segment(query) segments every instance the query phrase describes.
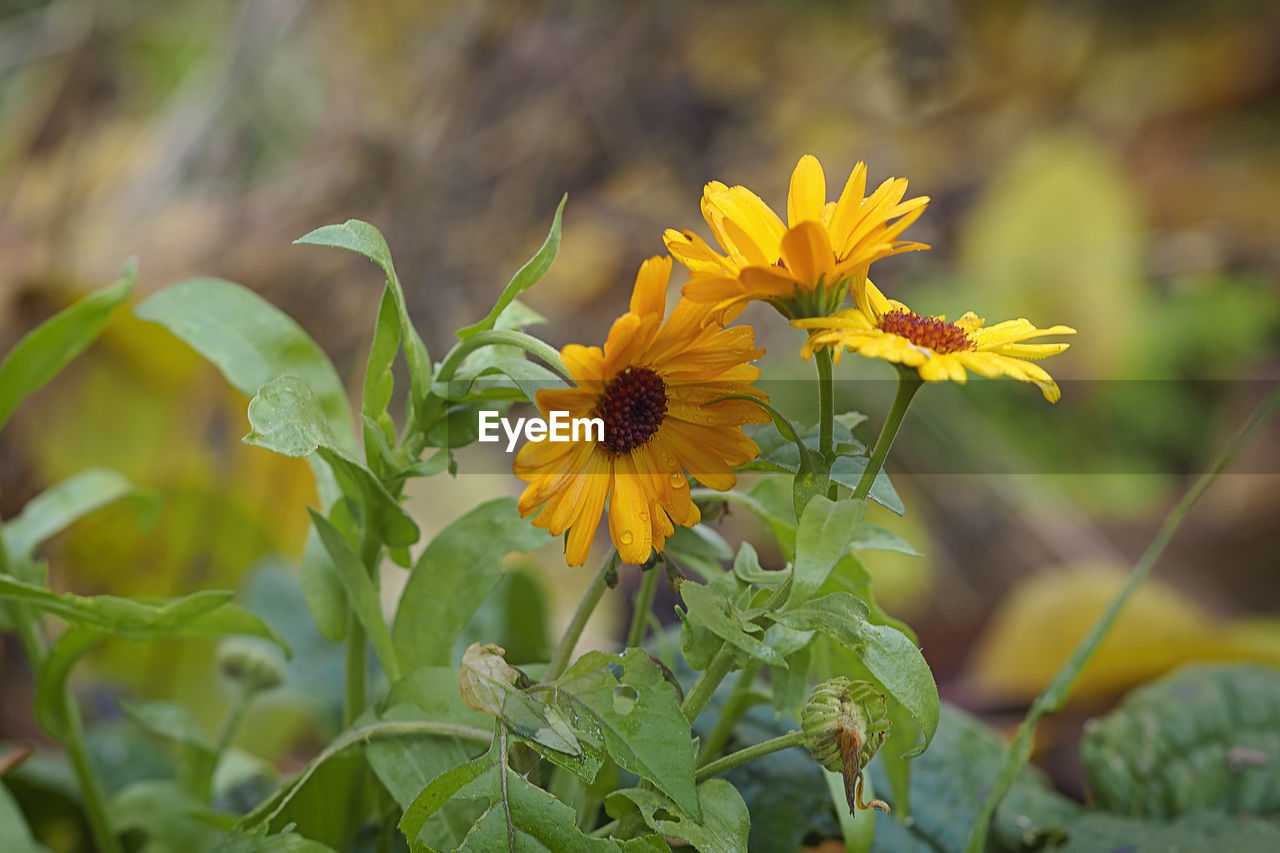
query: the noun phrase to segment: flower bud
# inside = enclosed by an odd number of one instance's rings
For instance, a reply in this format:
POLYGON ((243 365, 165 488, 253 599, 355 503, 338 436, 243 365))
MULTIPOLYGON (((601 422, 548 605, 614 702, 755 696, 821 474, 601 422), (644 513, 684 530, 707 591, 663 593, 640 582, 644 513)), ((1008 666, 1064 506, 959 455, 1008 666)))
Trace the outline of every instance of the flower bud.
POLYGON ((232 638, 223 641, 218 647, 217 658, 219 669, 225 677, 238 684, 247 691, 253 693, 278 687, 283 681, 285 674, 283 664, 278 655, 265 646, 244 638, 232 638))
POLYGON ((855 808, 875 808, 888 812, 890 807, 881 800, 862 803, 862 771, 887 738, 892 723, 887 717, 887 700, 870 682, 838 677, 815 686, 801 714, 801 722, 806 746, 815 760, 827 770, 841 773, 844 779, 847 799, 851 814, 855 814, 855 808))

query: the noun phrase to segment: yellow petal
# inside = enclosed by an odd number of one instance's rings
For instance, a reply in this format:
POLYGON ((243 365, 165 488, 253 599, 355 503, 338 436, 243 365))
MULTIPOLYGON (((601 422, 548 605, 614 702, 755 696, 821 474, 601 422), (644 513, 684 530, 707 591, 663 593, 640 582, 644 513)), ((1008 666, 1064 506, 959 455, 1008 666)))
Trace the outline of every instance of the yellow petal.
POLYGON ((793 228, 803 221, 810 221, 822 224, 826 197, 825 180, 822 168, 818 160, 811 155, 806 154, 802 157, 793 171, 788 198, 788 215, 789 225, 793 228))
POLYGON ((641 564, 648 559, 652 546, 652 529, 649 507, 649 498, 643 486, 642 477, 637 471, 631 454, 623 453, 614 460, 614 475, 613 488, 609 503, 609 528, 611 537, 623 561, 630 564, 641 564))
POLYGON ((834 271, 834 259, 829 241, 825 230, 817 221, 802 221, 787 231, 781 241, 781 256, 789 271, 798 279, 811 287, 817 284, 820 280, 829 279, 834 271))
POLYGON ((637 275, 630 303, 630 312, 641 316, 656 315, 660 320, 665 314, 665 304, 666 292, 672 267, 672 258, 663 256, 655 256, 644 261, 637 275))

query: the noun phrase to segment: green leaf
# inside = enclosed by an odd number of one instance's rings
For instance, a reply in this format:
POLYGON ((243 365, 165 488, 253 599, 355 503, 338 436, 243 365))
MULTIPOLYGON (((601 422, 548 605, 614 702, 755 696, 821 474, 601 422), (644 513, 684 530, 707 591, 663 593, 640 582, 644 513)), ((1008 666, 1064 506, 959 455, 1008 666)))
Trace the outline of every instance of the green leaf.
POLYGON ((914 556, 922 556, 915 548, 897 534, 881 526, 863 521, 855 530, 851 547, 856 550, 869 550, 892 551, 914 556))
POLYGON ((384 291, 377 317, 367 365, 362 398, 362 415, 377 424, 387 442, 395 442, 394 426, 387 412, 394 388, 392 368, 400 341, 399 317, 393 289, 388 285, 384 291))
POLYGON ((1193 811, 1217 811, 1235 815, 1252 814, 1274 819, 1280 811, 1280 687, 1280 675, 1273 669, 1244 665, 1193 666, 1130 692, 1116 710, 1087 726, 1080 752, 1097 805, 1118 814, 1165 821, 1193 811))
POLYGON ((506 663, 502 656, 503 650, 492 644, 472 643, 461 658, 460 689, 464 701, 472 708, 498 717, 513 732, 555 752, 579 758, 583 755, 583 749, 573 729, 559 710, 521 688, 529 682, 522 672, 506 663))
POLYGON ((483 755, 467 763, 454 768, 435 778, 415 799, 406 810, 399 823, 399 828, 413 849, 418 849, 418 836, 429 819, 451 798, 461 789, 497 766, 499 761, 499 743, 496 737, 490 749, 483 755))
POLYGON ((211 638, 234 634, 252 635, 267 638, 287 651, 288 645, 257 616, 230 602, 233 592, 208 590, 176 599, 146 600, 130 599, 106 595, 85 597, 69 593, 55 593, 43 587, 0 575, 0 599, 23 601, 74 624, 94 627, 130 640, 152 640, 172 637, 211 638))
MULTIPOLYGON (((822 771, 841 830, 846 853, 869 853, 873 848, 876 820, 873 812, 859 821, 850 813, 847 802, 843 777, 838 773, 823 769, 822 771)), ((871 779, 864 775, 864 797, 867 802, 875 797, 874 787, 871 779)))
POLYGON ((43 849, 35 840, 18 805, 13 799, 2 782, 0 782, 0 849, 10 853, 38 853, 43 849))
POLYGON ((910 713, 923 730, 923 741, 904 754, 907 757, 919 755, 927 749, 937 728, 939 717, 939 698, 932 672, 920 651, 912 640, 893 626, 868 624, 863 625, 864 648, 861 653, 861 659, 875 680, 910 713))
POLYGON ((536 403, 536 395, 539 390, 568 388, 567 383, 552 371, 523 357, 503 359, 485 368, 476 378, 479 379, 485 375, 500 373, 510 378, 523 396, 531 403, 536 403))
POLYGON ((368 570, 340 532, 329 520, 312 509, 307 508, 314 526, 331 558, 346 592, 352 610, 367 633, 374 651, 391 682, 399 680, 401 671, 389 630, 382 615, 380 599, 368 570))
POLYGON ((703 628, 754 658, 776 666, 787 666, 784 657, 754 634, 763 634, 763 628, 747 619, 732 597, 726 596, 707 586, 687 580, 680 584, 680 594, 686 609, 680 618, 691 627, 703 628))
POLYGON ((479 322, 459 329, 457 333, 459 338, 466 338, 486 330, 494 328, 499 318, 520 293, 527 290, 539 281, 549 269, 558 251, 560 243, 562 214, 567 198, 566 194, 561 200, 554 215, 552 225, 542 246, 514 275, 487 316, 479 322))
MULTIPOLYGON (((407 808, 424 788, 439 774, 468 760, 468 754, 461 741, 456 738, 422 735, 375 739, 368 743, 363 752, 371 768, 400 807, 407 808)), ((415 706, 407 703, 392 704, 377 717, 383 721, 410 721, 430 719, 415 706)), ((456 695, 456 674, 450 671, 449 684, 445 688, 451 695, 456 695)))
MULTIPOLYGON (((220 813, 170 780, 147 779, 129 784, 111 797, 108 807, 113 830, 118 834, 136 838, 141 844, 137 849, 144 851, 206 851, 225 848, 226 843, 223 839, 235 819, 232 815, 220 813)), ((255 847, 234 849, 260 849, 255 847)))
POLYGON ((856 528, 865 513, 866 505, 863 500, 847 500, 836 502, 817 495, 809 503, 801 517, 796 535, 796 552, 793 571, 794 583, 788 602, 789 607, 805 602, 816 594, 826 582, 835 566, 848 550, 856 528))
POLYGON ((656 792, 632 788, 616 791, 607 798, 606 805, 611 816, 621 814, 625 811, 620 801, 627 801, 638 808, 647 825, 662 835, 684 839, 700 853, 739 853, 748 849, 750 818, 746 805, 738 791, 728 781, 713 779, 698 786, 697 799, 702 817, 696 821, 678 804, 656 792))
POLYGON ((51 487, 29 502, 17 516, 5 523, 3 532, 5 544, 13 561, 27 560, 39 545, 85 515, 120 498, 135 492, 134 486, 124 477, 113 471, 95 468, 82 471, 51 487))
POLYGON ((198 721, 189 709, 177 703, 165 701, 131 702, 120 700, 118 704, 125 715, 148 732, 161 738, 213 754, 214 750, 198 721))
POLYGON ((323 416, 317 399, 305 382, 293 376, 281 376, 264 385, 250 401, 248 412, 251 432, 243 439, 245 443, 292 457, 308 457, 316 453, 328 464, 343 493, 359 500, 367 517, 363 520, 390 547, 404 547, 414 544, 420 535, 417 525, 371 471, 353 458, 339 445, 323 416))
POLYGON ((743 541, 740 545, 739 550, 734 559, 733 571, 736 576, 745 583, 768 588, 778 586, 788 578, 789 572, 785 570, 766 570, 761 567, 756 549, 749 542, 743 541))
MULTIPOLYGON (((831 469, 831 480, 850 489, 854 489, 865 470, 868 459, 864 456, 844 456, 837 458, 831 469)), ((886 472, 881 469, 872 485, 868 497, 901 517, 905 512, 905 505, 893 486, 886 472)))
POLYGON ((551 686, 559 699, 570 703, 577 726, 582 727, 586 718, 594 720, 608 752, 620 767, 649 781, 678 802, 696 804, 694 777, 695 759, 688 724, 672 686, 666 680, 662 671, 643 650, 632 648, 620 656, 595 651, 583 656, 551 686), (620 666, 620 674, 613 673, 620 666))
POLYGON ((399 319, 400 333, 410 374, 411 386, 411 412, 417 410, 425 399, 430 385, 432 370, 429 354, 409 315, 403 289, 394 268, 389 248, 380 231, 369 223, 352 219, 342 224, 321 227, 294 241, 298 244, 325 246, 343 249, 362 255, 380 266, 386 275, 386 285, 392 294, 399 319))
POLYGON ((200 278, 174 285, 151 296, 134 309, 138 317, 163 325, 216 366, 232 386, 251 397, 263 386, 282 375, 297 376, 312 390, 326 424, 342 448, 353 454, 357 450, 352 418, 343 383, 325 353, 294 320, 245 287, 222 279, 200 278))
POLYGON ((396 612, 392 635, 402 665, 408 670, 433 665, 446 665, 451 662, 454 641, 481 603, 495 589, 503 574, 503 558, 510 552, 525 552, 552 542, 546 531, 520 520, 514 498, 500 498, 488 502, 470 511, 441 531, 424 550, 411 573, 396 612))
POLYGON ((136 265, 131 261, 117 281, 88 295, 44 322, 22 338, 0 363, 0 429, 4 425, 17 407, 25 398, 43 386, 95 340, 105 327, 113 310, 130 296, 135 281, 136 265))
POLYGON ((865 628, 869 610, 867 605, 848 592, 836 592, 817 597, 797 606, 769 615, 779 623, 798 631, 811 631, 820 630, 828 634, 848 648, 861 648, 865 643, 865 628))
POLYGON ((272 835, 265 835, 265 830, 259 835, 251 835, 243 833, 232 833, 224 837, 222 841, 211 853, 334 853, 334 848, 288 830, 272 835))

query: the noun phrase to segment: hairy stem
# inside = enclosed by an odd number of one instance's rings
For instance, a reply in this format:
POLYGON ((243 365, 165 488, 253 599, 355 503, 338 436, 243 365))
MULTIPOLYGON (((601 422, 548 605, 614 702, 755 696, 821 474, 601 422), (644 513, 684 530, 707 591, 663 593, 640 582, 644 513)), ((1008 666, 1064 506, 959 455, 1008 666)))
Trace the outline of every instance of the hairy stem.
POLYGON ((733 670, 737 651, 727 643, 723 643, 706 668, 698 677, 686 695, 681 707, 682 712, 690 723, 695 721, 725 677, 733 670))
POLYGON ((882 468, 909 406, 916 392, 924 382, 914 369, 898 366, 898 384, 894 400, 872 452, 866 467, 853 492, 853 498, 865 498, 869 493, 875 480, 882 468))
POLYGON ((633 613, 626 640, 625 648, 640 647, 645 636, 649 614, 652 608, 655 596, 660 572, 657 565, 653 565, 642 572, 642 578, 640 587, 636 594, 633 604, 633 613))
POLYGON ((568 667, 572 653, 577 644, 588 621, 609 585, 608 578, 615 573, 620 562, 620 557, 615 547, 611 549, 587 588, 560 642, 555 650, 543 680, 550 681, 560 676, 568 667))
POLYGON ((705 764, 717 755, 730 738, 735 727, 744 714, 753 704, 753 690, 755 679, 763 665, 761 661, 754 659, 746 663, 738 676, 733 690, 709 734, 700 747, 698 758, 699 764, 705 764))
POLYGON ((704 765, 696 773, 696 782, 700 783, 715 776, 760 757, 788 748, 802 745, 804 741, 804 733, 797 730, 740 750, 704 765))

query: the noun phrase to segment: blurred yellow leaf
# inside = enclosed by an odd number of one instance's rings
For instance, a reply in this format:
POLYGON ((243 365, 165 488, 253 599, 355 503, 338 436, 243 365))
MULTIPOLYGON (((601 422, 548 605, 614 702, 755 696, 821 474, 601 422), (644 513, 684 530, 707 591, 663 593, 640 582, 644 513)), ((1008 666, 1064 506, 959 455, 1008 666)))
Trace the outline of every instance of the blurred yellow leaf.
MULTIPOLYGON (((1127 573, 1121 568, 1094 563, 1062 567, 1033 577, 1019 584, 999 606, 971 659, 967 682, 983 698, 1001 702, 1027 702, 1045 687, 1123 585, 1127 573)), ((1082 674, 1074 692, 1074 701, 1084 704, 1113 695, 1190 661, 1235 660, 1280 663, 1280 622, 1241 623, 1237 628, 1218 620, 1184 594, 1157 580, 1149 580, 1138 592, 1082 674)))

